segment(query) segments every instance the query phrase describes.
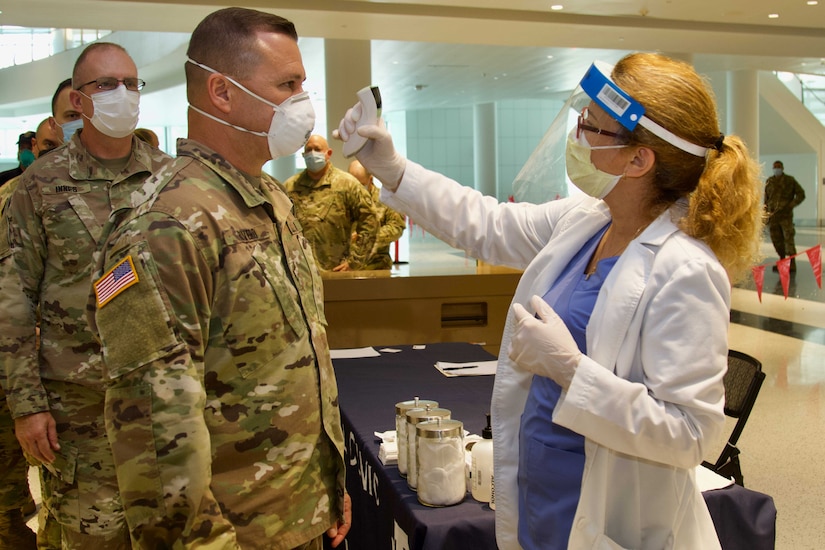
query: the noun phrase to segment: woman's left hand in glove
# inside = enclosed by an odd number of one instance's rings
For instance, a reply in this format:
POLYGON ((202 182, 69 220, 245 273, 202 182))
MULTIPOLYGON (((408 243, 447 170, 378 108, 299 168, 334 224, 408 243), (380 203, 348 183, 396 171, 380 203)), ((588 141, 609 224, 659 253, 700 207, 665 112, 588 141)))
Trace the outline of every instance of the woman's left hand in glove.
POLYGON ((532 315, 520 304, 512 304, 516 322, 510 344, 509 357, 520 369, 552 379, 565 390, 569 387, 582 355, 568 328, 557 314, 541 297, 534 295, 530 301, 530 305, 536 311, 538 318, 532 315))

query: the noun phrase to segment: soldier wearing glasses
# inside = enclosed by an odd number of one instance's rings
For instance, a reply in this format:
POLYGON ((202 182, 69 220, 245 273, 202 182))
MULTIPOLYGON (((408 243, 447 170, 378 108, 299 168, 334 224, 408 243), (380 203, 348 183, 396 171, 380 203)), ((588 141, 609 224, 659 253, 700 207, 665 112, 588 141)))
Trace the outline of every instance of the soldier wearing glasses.
POLYGON ((31 461, 41 464, 43 502, 38 537, 41 548, 131 548, 103 418, 104 388, 101 349, 88 328, 85 307, 88 299, 94 252, 110 214, 129 203, 130 195, 170 157, 132 136, 138 120, 140 94, 145 83, 137 77, 137 67, 125 49, 113 43, 94 43, 85 49, 74 66, 70 99, 73 108, 83 114, 84 126, 62 147, 38 160, 24 174, 7 210, 11 236, 12 272, 0 279, 0 302, 5 314, 0 321, 0 354, 3 364, 4 384, 18 439, 31 461), (36 346, 35 327, 40 322, 40 345, 36 346))

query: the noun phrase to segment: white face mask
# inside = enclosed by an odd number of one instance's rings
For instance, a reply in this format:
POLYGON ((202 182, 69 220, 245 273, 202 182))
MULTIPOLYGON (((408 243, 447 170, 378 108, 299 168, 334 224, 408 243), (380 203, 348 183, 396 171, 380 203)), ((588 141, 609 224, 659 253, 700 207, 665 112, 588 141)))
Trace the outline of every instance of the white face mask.
POLYGON ((590 160, 591 150, 623 148, 627 145, 599 146, 591 147, 587 142, 583 131, 579 140, 575 139, 576 128, 573 128, 567 139, 566 152, 566 166, 568 177, 580 190, 589 195, 602 200, 615 186, 622 178, 623 174, 615 175, 600 171, 590 160))
POLYGON ((88 96, 79 92, 93 102, 94 112, 90 120, 91 124, 103 134, 113 138, 122 138, 130 135, 138 125, 140 94, 136 91, 127 90, 125 86, 120 85, 113 90, 105 91, 88 96))
POLYGON ((76 131, 83 128, 84 122, 82 118, 79 118, 60 125, 63 133, 63 141, 68 142, 72 137, 76 131))
POLYGON ((318 172, 322 170, 326 164, 327 161, 325 153, 312 151, 304 154, 303 156, 308 170, 312 172, 318 172))
MULTIPOLYGON (((222 75, 246 93, 271 107, 274 112, 268 132, 253 131, 230 123, 214 116, 190 104, 190 108, 206 117, 240 131, 267 138, 268 146, 271 160, 292 154, 304 146, 314 129, 315 113, 308 92, 304 92, 291 96, 278 105, 259 96, 242 85, 227 75, 222 75)), ((205 65, 186 59, 191 63, 215 74, 223 74, 205 65)))

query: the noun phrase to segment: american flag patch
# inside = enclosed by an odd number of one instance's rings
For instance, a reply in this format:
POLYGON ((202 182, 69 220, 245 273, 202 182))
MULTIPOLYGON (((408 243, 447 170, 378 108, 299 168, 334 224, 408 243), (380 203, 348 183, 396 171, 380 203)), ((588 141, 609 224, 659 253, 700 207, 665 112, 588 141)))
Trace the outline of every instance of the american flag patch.
POLYGON ((96 282, 94 284, 94 289, 97 301, 97 307, 100 308, 110 301, 125 289, 139 282, 131 256, 127 256, 96 282))

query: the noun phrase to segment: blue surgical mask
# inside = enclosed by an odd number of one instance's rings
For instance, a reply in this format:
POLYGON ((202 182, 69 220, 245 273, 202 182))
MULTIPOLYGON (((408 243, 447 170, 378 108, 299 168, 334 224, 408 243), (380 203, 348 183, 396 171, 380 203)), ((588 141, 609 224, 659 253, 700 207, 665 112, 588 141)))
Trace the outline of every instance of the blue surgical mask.
POLYGON ((306 165, 308 170, 312 172, 318 172, 322 170, 326 164, 327 161, 326 154, 321 152, 308 152, 303 155, 306 165))
POLYGON ((72 137, 76 131, 83 128, 83 118, 79 118, 60 125, 63 132, 63 137, 64 143, 69 141, 72 137))
POLYGON ((774 168, 773 171, 774 176, 778 177, 782 175, 783 173, 783 169, 781 168, 774 168))

